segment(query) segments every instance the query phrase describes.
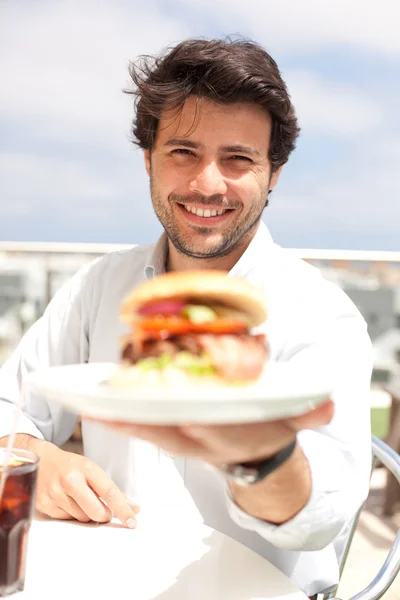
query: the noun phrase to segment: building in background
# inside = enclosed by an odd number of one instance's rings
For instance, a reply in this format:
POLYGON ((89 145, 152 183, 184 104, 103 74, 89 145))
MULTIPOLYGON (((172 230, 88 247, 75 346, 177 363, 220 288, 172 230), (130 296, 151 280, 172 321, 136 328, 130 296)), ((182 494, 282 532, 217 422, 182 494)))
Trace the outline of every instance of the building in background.
POLYGON ((368 332, 373 342, 379 337, 386 332, 396 328, 397 324, 396 306, 395 304, 396 290, 388 287, 381 287, 377 289, 366 289, 343 286, 344 290, 354 303, 363 315, 368 325, 368 332))

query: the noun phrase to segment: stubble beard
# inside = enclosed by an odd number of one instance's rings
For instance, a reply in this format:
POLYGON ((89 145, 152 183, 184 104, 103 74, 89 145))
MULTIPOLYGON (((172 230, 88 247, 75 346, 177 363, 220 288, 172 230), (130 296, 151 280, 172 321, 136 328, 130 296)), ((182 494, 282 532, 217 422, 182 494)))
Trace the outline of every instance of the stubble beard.
MULTIPOLYGON (((243 219, 238 221, 228 229, 218 236, 218 242, 203 252, 198 248, 194 247, 191 236, 182 234, 177 223, 175 222, 171 206, 173 196, 168 197, 167 204, 162 199, 161 194, 156 185, 153 176, 150 176, 150 183, 151 197, 154 211, 169 239, 178 252, 188 257, 203 260, 215 260, 227 256, 242 246, 246 246, 256 231, 266 204, 265 200, 257 199, 257 207, 252 208, 243 219)), ((215 234, 215 228, 201 227, 194 227, 194 231, 197 236, 206 236, 215 234)), ((205 198, 196 197, 196 203, 213 204, 217 207, 215 195, 213 200, 205 198)), ((187 197, 188 203, 193 200, 193 196, 187 197)), ((183 201, 184 197, 178 199, 183 201)))

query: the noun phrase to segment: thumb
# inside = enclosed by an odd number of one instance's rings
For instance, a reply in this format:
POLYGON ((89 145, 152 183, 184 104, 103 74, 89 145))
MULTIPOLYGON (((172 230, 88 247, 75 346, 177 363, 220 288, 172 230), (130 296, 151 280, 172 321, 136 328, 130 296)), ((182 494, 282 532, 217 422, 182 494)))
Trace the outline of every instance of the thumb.
POLYGON ((332 400, 329 400, 322 404, 315 409, 311 411, 293 418, 286 420, 286 422, 290 428, 297 432, 303 429, 314 429, 329 424, 333 417, 335 406, 332 400))

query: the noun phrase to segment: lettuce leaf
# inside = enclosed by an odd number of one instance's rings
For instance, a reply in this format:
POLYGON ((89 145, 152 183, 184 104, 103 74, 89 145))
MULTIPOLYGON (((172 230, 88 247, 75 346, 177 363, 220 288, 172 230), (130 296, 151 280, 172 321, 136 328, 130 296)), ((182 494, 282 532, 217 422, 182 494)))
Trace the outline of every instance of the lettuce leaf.
POLYGON ((173 356, 168 354, 164 354, 159 357, 150 357, 139 360, 136 364, 136 366, 145 371, 154 369, 158 370, 162 370, 168 367, 177 368, 189 373, 196 375, 212 375, 216 373, 216 371, 209 356, 205 353, 200 356, 195 356, 186 351, 182 351, 173 356))
POLYGON ((188 304, 183 309, 181 313, 184 316, 192 323, 203 323, 213 321, 218 317, 217 313, 212 309, 207 306, 200 305, 196 305, 188 304))

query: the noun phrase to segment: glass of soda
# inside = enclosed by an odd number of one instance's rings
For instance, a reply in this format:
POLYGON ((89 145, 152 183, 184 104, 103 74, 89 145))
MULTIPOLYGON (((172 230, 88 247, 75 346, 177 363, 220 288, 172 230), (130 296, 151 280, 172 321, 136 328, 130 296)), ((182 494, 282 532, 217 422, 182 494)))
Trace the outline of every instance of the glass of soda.
MULTIPOLYGON (((35 504, 36 481, 39 458, 33 453, 25 450, 13 449, 7 466, 5 483, 0 501, 0 597, 5 596, 24 589, 28 536, 35 504)), ((0 447, 0 482, 6 459, 6 450, 0 447)))

